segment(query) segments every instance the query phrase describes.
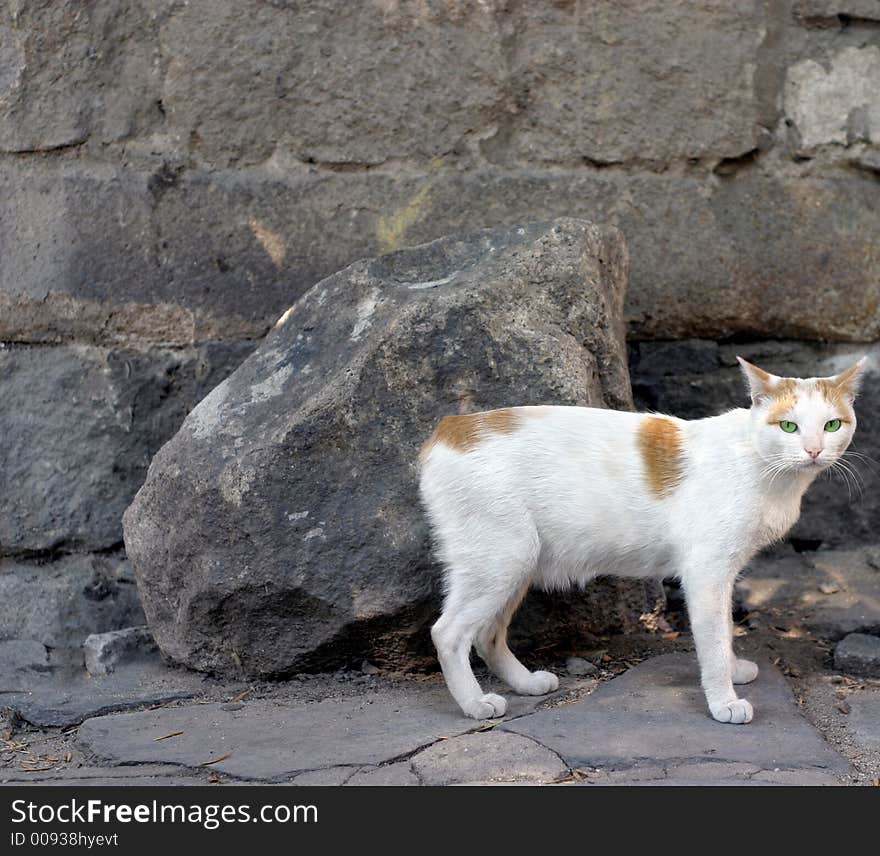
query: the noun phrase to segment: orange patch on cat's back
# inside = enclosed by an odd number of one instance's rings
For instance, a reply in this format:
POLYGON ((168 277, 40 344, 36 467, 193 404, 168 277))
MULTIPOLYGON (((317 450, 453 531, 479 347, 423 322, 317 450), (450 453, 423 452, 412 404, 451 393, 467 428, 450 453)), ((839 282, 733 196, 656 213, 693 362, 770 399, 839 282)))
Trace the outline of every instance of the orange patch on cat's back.
POLYGON ((513 432, 519 423, 519 418, 513 409, 507 408, 469 414, 449 415, 441 418, 434 431, 422 447, 420 457, 423 461, 434 445, 443 445, 454 450, 464 452, 474 448, 483 438, 492 434, 507 434, 513 432))
POLYGON ((667 496, 678 484, 682 477, 682 462, 683 442, 681 429, 674 421, 661 417, 648 416, 640 422, 637 431, 637 442, 642 458, 648 483, 653 493, 659 497, 667 496))

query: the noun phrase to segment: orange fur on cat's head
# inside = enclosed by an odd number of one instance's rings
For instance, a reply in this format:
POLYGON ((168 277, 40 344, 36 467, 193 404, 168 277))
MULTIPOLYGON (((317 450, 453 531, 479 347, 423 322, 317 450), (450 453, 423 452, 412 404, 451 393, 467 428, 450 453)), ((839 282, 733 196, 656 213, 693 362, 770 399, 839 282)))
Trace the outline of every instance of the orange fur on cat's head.
MULTIPOLYGON (((866 361, 864 357, 844 371, 833 377, 810 380, 802 380, 775 376, 737 356, 749 385, 753 403, 762 400, 768 403, 767 422, 771 424, 780 422, 796 404, 801 394, 818 391, 833 405, 837 406, 845 413, 850 411, 852 400, 855 396, 866 361)), ((841 421, 847 421, 845 417, 841 421)))
POLYGON ((864 357, 856 363, 834 377, 816 380, 816 385, 819 390, 831 404, 847 411, 851 410, 852 401, 857 394, 863 371, 866 364, 866 358, 864 357))

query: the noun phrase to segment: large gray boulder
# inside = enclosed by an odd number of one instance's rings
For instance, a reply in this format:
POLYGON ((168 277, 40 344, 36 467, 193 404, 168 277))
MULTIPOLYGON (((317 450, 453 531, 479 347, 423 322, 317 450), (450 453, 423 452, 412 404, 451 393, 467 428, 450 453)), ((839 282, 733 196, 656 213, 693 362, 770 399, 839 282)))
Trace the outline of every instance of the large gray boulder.
MULTIPOLYGON (((133 564, 150 628, 165 656, 204 671, 269 676, 369 659, 386 667, 414 667, 431 655, 426 630, 438 607, 439 570, 430 557, 428 530, 417 497, 418 449, 441 414, 541 402, 630 408, 631 402, 621 316, 628 258, 621 233, 582 220, 564 220, 455 236, 355 264, 315 285, 279 321, 259 349, 190 413, 179 432, 155 455, 145 483, 124 516, 125 546, 133 564)), ((607 630, 614 604, 636 597, 636 611, 651 605, 643 586, 612 584, 594 614, 594 629, 607 630)), ((532 630, 548 639, 548 613, 537 609, 532 630)))

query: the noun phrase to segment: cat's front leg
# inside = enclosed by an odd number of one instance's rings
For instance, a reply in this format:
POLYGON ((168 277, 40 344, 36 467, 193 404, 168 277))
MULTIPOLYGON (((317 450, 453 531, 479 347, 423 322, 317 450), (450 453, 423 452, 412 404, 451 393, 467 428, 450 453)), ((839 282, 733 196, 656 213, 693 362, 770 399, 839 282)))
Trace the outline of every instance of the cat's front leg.
POLYGON ((738 698, 733 686, 735 658, 732 653, 732 620, 731 615, 733 575, 720 574, 702 563, 689 569, 681 576, 700 667, 701 681, 711 714, 719 722, 741 724, 751 722, 753 715, 752 705, 746 700, 738 698))

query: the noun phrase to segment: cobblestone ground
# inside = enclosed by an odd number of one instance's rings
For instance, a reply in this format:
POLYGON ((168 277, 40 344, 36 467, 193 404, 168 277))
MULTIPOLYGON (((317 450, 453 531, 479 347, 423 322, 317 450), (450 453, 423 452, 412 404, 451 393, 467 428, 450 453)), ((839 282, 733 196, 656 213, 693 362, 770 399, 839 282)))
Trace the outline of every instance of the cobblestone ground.
MULTIPOLYGON (((759 678, 741 692, 755 704, 755 720, 748 726, 720 725, 709 718, 699 687, 691 640, 673 592, 667 614, 644 617, 645 633, 604 640, 599 650, 557 653, 550 665, 561 675, 560 691, 539 699, 509 695, 509 713, 500 721, 476 722, 460 716, 438 675, 413 677, 376 673, 375 668, 302 677, 282 683, 225 683, 161 664, 153 654, 121 664, 111 675, 91 679, 77 663, 57 668, 26 661, 27 646, 7 646, 0 686, 0 781, 9 784, 244 784, 261 782, 340 785, 438 785, 459 783, 773 785, 877 784, 880 776, 880 680, 835 670, 833 649, 849 632, 880 634, 880 552, 875 548, 797 553, 789 547, 755 562, 739 588, 737 643, 740 652, 760 662, 759 678)), ((504 688, 486 678, 486 686, 503 693, 504 688)))

